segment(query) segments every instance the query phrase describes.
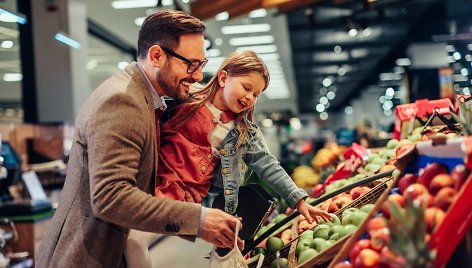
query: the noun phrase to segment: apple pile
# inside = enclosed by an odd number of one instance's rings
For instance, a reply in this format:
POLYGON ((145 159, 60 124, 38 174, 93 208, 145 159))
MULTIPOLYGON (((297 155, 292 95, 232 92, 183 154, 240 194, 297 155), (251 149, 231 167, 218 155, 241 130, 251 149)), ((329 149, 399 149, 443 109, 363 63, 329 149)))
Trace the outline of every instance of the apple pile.
POLYGON ((295 253, 298 258, 298 263, 302 263, 312 258, 331 246, 339 240, 357 230, 358 226, 362 223, 374 206, 373 204, 367 204, 360 208, 349 208, 343 211, 340 218, 334 214, 331 214, 332 218, 331 222, 323 222, 316 225, 313 229, 309 229, 302 232, 299 237, 295 253))
POLYGON ((425 233, 424 242, 428 242, 433 232, 441 223, 444 219, 448 209, 455 199, 460 189, 466 180, 472 179, 472 175, 468 169, 462 164, 457 165, 448 172, 448 168, 439 163, 431 163, 419 170, 418 174, 405 174, 399 179, 397 184, 399 193, 395 193, 388 196, 381 208, 381 215, 370 220, 367 225, 366 231, 367 237, 356 242, 349 253, 349 260, 335 264, 335 268, 351 267, 355 268, 359 267, 363 268, 370 267, 405 267, 407 260, 404 256, 399 256, 392 249, 387 246, 391 241, 391 236, 389 226, 389 221, 392 221, 392 212, 393 206, 397 207, 403 215, 405 207, 408 202, 419 205, 424 208, 424 219, 425 233))

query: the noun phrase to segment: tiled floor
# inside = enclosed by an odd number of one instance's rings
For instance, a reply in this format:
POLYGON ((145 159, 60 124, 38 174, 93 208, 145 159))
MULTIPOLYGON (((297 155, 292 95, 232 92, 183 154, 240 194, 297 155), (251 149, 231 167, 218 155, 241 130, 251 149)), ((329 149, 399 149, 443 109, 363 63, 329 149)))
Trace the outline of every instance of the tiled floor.
POLYGON ((173 237, 168 237, 153 247, 150 251, 152 263, 152 267, 159 268, 209 268, 209 260, 205 258, 212 249, 212 245, 200 239, 198 239, 193 243, 177 237, 171 236, 173 237))

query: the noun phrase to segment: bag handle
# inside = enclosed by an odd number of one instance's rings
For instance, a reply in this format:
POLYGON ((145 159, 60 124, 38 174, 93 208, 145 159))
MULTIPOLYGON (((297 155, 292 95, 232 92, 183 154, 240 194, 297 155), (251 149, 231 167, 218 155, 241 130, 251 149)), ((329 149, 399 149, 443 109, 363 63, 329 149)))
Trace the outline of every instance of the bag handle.
POLYGON ((237 241, 240 228, 241 223, 240 222, 237 218, 236 221, 236 226, 235 233, 234 244, 234 248, 237 248, 237 241))

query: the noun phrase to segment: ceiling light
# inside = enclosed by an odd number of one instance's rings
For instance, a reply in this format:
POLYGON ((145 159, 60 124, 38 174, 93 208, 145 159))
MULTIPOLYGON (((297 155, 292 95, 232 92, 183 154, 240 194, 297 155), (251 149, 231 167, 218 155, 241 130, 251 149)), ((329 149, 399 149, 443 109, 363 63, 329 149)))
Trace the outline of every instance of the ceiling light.
POLYGON ((224 21, 229 19, 229 13, 226 11, 219 13, 215 16, 215 20, 218 21, 224 21))
POLYGON ((401 75, 400 74, 392 73, 382 73, 379 75, 379 79, 382 81, 396 80, 400 80, 401 79, 401 75))
POLYGON ((118 68, 123 70, 123 69, 127 68, 125 67, 128 66, 129 63, 124 61, 118 63, 118 68))
POLYGON ((454 63, 455 61, 455 59, 451 56, 447 56, 448 62, 450 63, 454 63))
POLYGON ((21 81, 22 79, 22 74, 20 73, 7 73, 3 75, 3 80, 7 82, 12 82, 21 81))
POLYGON ((329 87, 333 82, 331 78, 327 77, 328 78, 324 78, 322 81, 322 85, 325 87, 329 87))
POLYGON ((269 61, 273 61, 278 60, 280 59, 280 55, 277 53, 266 53, 268 54, 263 54, 259 55, 260 58, 266 62, 269 61))
POLYGON ((275 39, 274 36, 270 35, 263 35, 259 36, 255 36, 239 37, 232 38, 229 40, 229 44, 233 46, 242 46, 260 44, 268 44, 273 43, 275 39))
POLYGON ((358 30, 356 29, 350 29, 348 32, 349 36, 353 37, 357 35, 358 34, 358 30))
POLYGON ((344 76, 346 74, 346 70, 342 67, 340 67, 337 71, 338 75, 340 76, 344 76))
POLYGON ((334 52, 339 54, 340 53, 342 52, 342 47, 338 45, 336 45, 333 50, 334 50, 334 52))
POLYGON ((453 75, 453 79, 451 79, 455 82, 466 82, 468 81, 468 77, 464 75, 453 75))
POLYGON ((71 47, 76 49, 80 49, 81 45, 80 42, 77 41, 63 33, 59 32, 57 32, 54 38, 58 41, 71 47))
POLYGON ((321 112, 319 116, 322 121, 323 119, 323 121, 328 119, 328 113, 326 112, 321 112))
POLYGON ((219 49, 213 48, 215 49, 210 49, 206 51, 206 57, 217 57, 221 55, 221 51, 219 49))
POLYGON ((472 44, 468 44, 467 47, 469 50, 472 50, 472 44))
POLYGON ((466 88, 463 88, 463 94, 470 95, 470 93, 471 93, 469 88, 468 87, 464 87, 466 88))
POLYGON ((271 30, 271 28, 270 24, 265 23, 263 24, 256 24, 240 25, 222 26, 221 30, 223 34, 237 34, 248 33, 263 32, 267 32, 271 30))
POLYGON ((95 68, 98 64, 98 61, 95 59, 90 60, 88 63, 87 61, 86 68, 87 70, 91 70, 95 68))
POLYGON ((466 57, 464 57, 466 61, 472 61, 472 55, 468 54, 466 55, 464 56, 466 57))
POLYGON ((262 123, 262 126, 267 128, 272 126, 273 125, 273 121, 271 119, 267 118, 263 120, 262 119, 261 125, 262 123))
POLYGON ((351 115, 353 112, 353 108, 350 106, 346 106, 344 110, 347 115, 351 115))
POLYGON ((290 126, 291 126, 293 130, 300 130, 302 126, 301 123, 300 119, 297 117, 293 117, 289 119, 290 126))
POLYGON ((319 102, 320 104, 325 105, 329 102, 328 98, 326 96, 322 96, 321 98, 320 96, 319 102))
POLYGON ((223 40, 220 38, 216 38, 214 41, 215 44, 219 46, 221 46, 223 44, 223 40))
POLYGON ((461 54, 458 52, 454 52, 453 55, 452 55, 455 60, 460 60, 461 58, 461 54))
POLYGON ((382 95, 382 96, 379 97, 379 103, 381 103, 381 104, 385 103, 386 99, 386 97, 382 95))
POLYGON ((9 22, 17 22, 21 24, 25 24, 27 21, 27 19, 25 15, 21 14, 20 13, 16 14, 3 8, 0 8, 0 21, 9 22))
POLYGON ((384 115, 387 116, 391 116, 392 115, 392 111, 390 110, 384 110, 384 115))
POLYGON ((267 14, 267 10, 263 8, 259 9, 257 9, 250 12, 249 11, 248 17, 250 18, 254 18, 265 17, 267 14))
POLYGON ((141 26, 143 23, 145 19, 145 17, 139 17, 135 19, 134 22, 137 26, 141 26))
POLYGON ((325 111, 325 106, 322 104, 317 104, 315 110, 316 108, 316 111, 320 113, 325 111))
POLYGON ((329 90, 325 87, 321 87, 323 88, 320 88, 320 94, 322 95, 326 95, 328 91, 329 90))
POLYGON ((362 30, 362 31, 363 36, 367 36, 366 37, 370 35, 373 31, 372 28, 368 27, 366 27, 366 28, 362 30))
POLYGON ((395 92, 394 93, 394 89, 390 87, 388 88, 387 89, 385 95, 388 97, 393 97, 395 92))
MULTIPOLYGON (((113 1, 111 4, 112 7, 116 9, 124 9, 141 8, 152 7, 156 7, 158 3, 158 0, 120 0, 118 1, 113 1)), ((162 5, 165 6, 170 6, 174 3, 173 2, 172 0, 162 0, 162 5)))
POLYGON ((396 65, 399 66, 410 66, 411 64, 411 60, 408 58, 398 58, 396 61, 396 65))
POLYGON ((335 92, 331 91, 328 91, 326 96, 328 100, 333 100, 335 97, 336 96, 335 92))
POLYGON ((204 43, 205 47, 206 50, 210 48, 212 44, 210 40, 206 39, 204 39, 204 43))
POLYGON ((14 43, 12 42, 14 41, 7 40, 5 42, 4 40, 1 44, 2 48, 12 48, 14 43))
POLYGON ((272 81, 267 90, 265 90, 263 94, 269 99, 285 99, 290 97, 290 93, 286 84, 285 80, 278 82, 272 81))
POLYGON ((273 53, 277 52, 277 46, 275 45, 262 45, 258 46, 251 46, 239 47, 236 49, 237 51, 244 50, 252 50, 257 53, 273 53))
POLYGON ((465 76, 469 74, 468 69, 466 68, 462 68, 461 70, 461 74, 465 76))
POLYGON ((405 73, 405 68, 400 66, 397 66, 393 68, 393 72, 397 74, 405 73))

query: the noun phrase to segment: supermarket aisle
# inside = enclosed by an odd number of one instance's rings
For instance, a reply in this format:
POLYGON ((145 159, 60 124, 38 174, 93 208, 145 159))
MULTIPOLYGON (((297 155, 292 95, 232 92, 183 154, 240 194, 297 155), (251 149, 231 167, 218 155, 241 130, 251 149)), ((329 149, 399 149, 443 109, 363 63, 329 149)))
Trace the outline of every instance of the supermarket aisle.
POLYGON ((153 267, 158 268, 186 268, 190 267, 195 268, 209 268, 209 260, 204 258, 212 249, 212 245, 200 239, 198 239, 193 243, 174 236, 168 237, 152 248, 150 251, 153 267))

